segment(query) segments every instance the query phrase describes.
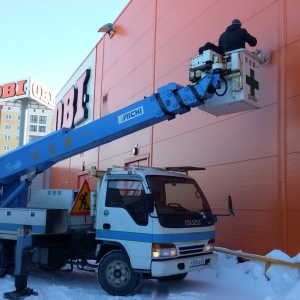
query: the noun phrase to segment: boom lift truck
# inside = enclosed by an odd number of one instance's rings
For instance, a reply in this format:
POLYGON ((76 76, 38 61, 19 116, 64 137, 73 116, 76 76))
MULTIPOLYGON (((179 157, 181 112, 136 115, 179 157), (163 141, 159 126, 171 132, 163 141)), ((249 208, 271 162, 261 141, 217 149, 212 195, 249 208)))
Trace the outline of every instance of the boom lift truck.
MULTIPOLYGON (((4 298, 15 299, 37 294, 26 285, 31 263, 47 269, 60 269, 68 263, 72 267, 74 263, 81 269, 88 267, 97 267, 99 282, 104 290, 113 295, 127 295, 134 292, 138 287, 142 278, 159 278, 182 279, 190 272, 213 266, 217 260, 217 255, 213 253, 214 244, 216 215, 212 213, 207 200, 195 180, 186 173, 194 167, 156 168, 135 166, 128 168, 113 167, 105 172, 92 168, 92 174, 98 178, 97 191, 91 191, 88 215, 72 215, 77 191, 67 190, 42 190, 29 200, 27 189, 34 177, 60 161, 160 122, 174 119, 175 115, 189 112, 191 108, 196 107, 216 115, 228 114, 258 107, 259 84, 253 73, 258 77, 258 69, 262 60, 245 50, 222 56, 208 49, 202 55, 192 58, 190 69, 190 84, 183 87, 172 82, 160 88, 158 92, 116 112, 72 130, 63 128, 0 157, 0 183, 1 187, 0 210, 0 277, 5 276, 10 270, 14 270, 16 291, 4 293, 4 298)), ((229 215, 233 215, 231 201, 229 201, 229 215)))

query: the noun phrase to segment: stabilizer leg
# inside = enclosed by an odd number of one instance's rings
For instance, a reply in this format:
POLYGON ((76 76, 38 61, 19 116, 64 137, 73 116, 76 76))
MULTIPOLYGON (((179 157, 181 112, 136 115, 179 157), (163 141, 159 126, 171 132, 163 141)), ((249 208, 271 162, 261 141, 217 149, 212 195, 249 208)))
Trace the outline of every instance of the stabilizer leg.
POLYGON ((4 299, 22 299, 28 296, 34 295, 38 295, 38 293, 34 292, 33 289, 27 287, 28 275, 30 271, 31 259, 33 252, 32 245, 31 226, 25 225, 21 228, 19 228, 18 232, 16 250, 15 275, 15 285, 16 291, 4 293, 4 299))

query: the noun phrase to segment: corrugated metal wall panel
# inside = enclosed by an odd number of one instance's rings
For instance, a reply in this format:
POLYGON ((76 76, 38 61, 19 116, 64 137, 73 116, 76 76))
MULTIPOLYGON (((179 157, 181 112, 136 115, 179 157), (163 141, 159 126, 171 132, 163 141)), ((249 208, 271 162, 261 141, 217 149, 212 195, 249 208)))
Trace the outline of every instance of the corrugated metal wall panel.
MULTIPOLYGON (((50 187, 50 188, 59 189, 65 189, 72 188, 69 186, 70 174, 70 160, 72 159, 68 159, 56 164, 54 168, 51 168, 50 187)), ((79 165, 78 168, 80 168, 79 165)))
POLYGON ((236 250, 241 250, 253 253, 267 254, 272 249, 280 249, 283 247, 280 243, 278 234, 281 220, 280 215, 277 211, 251 210, 237 210, 237 217, 231 218, 219 217, 216 229, 216 243, 221 246, 236 250))
POLYGON ((294 42, 299 41, 300 36, 299 17, 299 1, 297 0, 288 0, 287 2, 286 0, 287 10, 287 44, 290 44, 294 42))
POLYGON ((290 211, 296 210, 300 212, 300 186, 299 182, 300 178, 300 154, 298 151, 297 153, 293 153, 288 155, 287 158, 287 176, 288 180, 287 189, 287 209, 290 211))
POLYGON ((278 210, 278 203, 277 196, 278 192, 277 181, 277 157, 258 159, 222 165, 209 167, 205 171, 193 175, 202 187, 214 211, 218 211, 220 209, 227 210, 227 195, 231 195, 234 202, 234 208, 241 210, 262 210, 266 211, 273 210, 278 210))
MULTIPOLYGON (((120 65, 119 59, 123 59, 124 53, 125 55, 130 49, 135 48, 136 44, 140 41, 147 32, 153 30, 154 22, 154 0, 145 0, 141 1, 132 1, 128 6, 124 12, 120 15, 115 24, 118 31, 111 39, 106 36, 105 49, 104 73, 114 65, 114 64, 119 63, 119 67, 120 65)), ((139 60, 143 58, 140 52, 136 58, 139 60)), ((122 68, 119 68, 118 72, 123 72, 122 68)))
POLYGON ((287 152, 290 153, 300 152, 300 136, 299 132, 300 128, 300 95, 290 98, 287 102, 287 152))
POLYGON ((133 135, 129 135, 128 137, 124 137, 117 140, 113 143, 111 143, 101 146, 101 160, 105 160, 110 159, 112 163, 113 164, 117 164, 114 162, 114 158, 121 155, 126 155, 129 157, 133 156, 132 155, 132 150, 135 144, 138 144, 138 148, 140 149, 143 147, 147 147, 147 148, 149 152, 149 147, 151 142, 150 138, 150 134, 151 128, 147 128, 138 132, 133 135))
POLYGON ((289 98, 294 97, 300 94, 300 86, 299 82, 300 74, 300 61, 299 57, 300 43, 300 31, 299 33, 299 37, 297 41, 287 46, 287 79, 287 97, 289 98))
MULTIPOLYGON (((264 157, 271 157, 277 155, 276 114, 276 106, 274 105, 249 113, 245 113, 238 116, 234 117, 187 132, 182 132, 176 128, 170 128, 170 133, 164 131, 166 138, 154 143, 154 165, 160 166, 167 161, 173 161, 185 164, 185 160, 192 161, 201 161, 203 166, 211 166, 221 164, 227 164, 233 162, 254 159, 264 157), (175 131, 177 135, 173 136, 175 131)), ((180 128, 180 118, 178 118, 179 126, 180 128)), ((155 135, 159 133, 155 129, 155 135)), ((174 127, 176 123, 172 120, 174 127)))
POLYGON ((287 230, 286 235, 287 233, 288 250, 291 255, 297 255, 299 252, 299 238, 300 218, 300 211, 298 210, 294 210, 292 211, 288 211, 287 228, 287 230))

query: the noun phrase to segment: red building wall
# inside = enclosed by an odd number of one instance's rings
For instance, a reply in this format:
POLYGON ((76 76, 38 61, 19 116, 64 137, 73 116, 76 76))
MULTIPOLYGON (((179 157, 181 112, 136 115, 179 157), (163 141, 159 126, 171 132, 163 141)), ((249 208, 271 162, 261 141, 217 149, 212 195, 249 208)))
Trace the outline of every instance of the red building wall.
MULTIPOLYGON (((261 67, 260 93, 261 97, 261 109, 219 117, 215 117, 197 109, 168 122, 164 122, 90 151, 55 166, 51 172, 51 186, 63 188, 65 180, 69 182, 68 188, 77 188, 78 176, 82 175, 81 167, 84 161, 86 171, 93 165, 103 170, 113 165, 122 165, 139 160, 156 167, 167 166, 189 165, 206 167, 206 171, 193 174, 203 189, 215 213, 225 212, 227 195, 233 196, 236 218, 219 218, 217 225, 217 245, 261 254, 265 254, 273 249, 280 249, 294 255, 300 252, 300 240, 297 233, 300 226, 300 140, 299 136, 300 120, 300 59, 298 54, 300 49, 300 35, 299 4, 297 0, 255 0, 251 1, 239 0, 216 1, 206 0, 131 0, 115 22, 116 32, 112 38, 105 34, 96 47, 94 120, 151 94, 161 86, 171 81, 184 85, 188 84, 188 67, 192 56, 196 55, 199 47, 208 41, 216 43, 220 35, 234 18, 239 18, 246 29, 258 39, 258 47, 265 53, 271 53, 271 63, 261 67), (69 180, 56 175, 67 173, 60 170, 63 165, 65 169, 69 163, 69 180), (138 156, 132 156, 132 147, 138 143, 138 156)), ((90 175, 90 185, 94 188, 95 182, 90 175)))

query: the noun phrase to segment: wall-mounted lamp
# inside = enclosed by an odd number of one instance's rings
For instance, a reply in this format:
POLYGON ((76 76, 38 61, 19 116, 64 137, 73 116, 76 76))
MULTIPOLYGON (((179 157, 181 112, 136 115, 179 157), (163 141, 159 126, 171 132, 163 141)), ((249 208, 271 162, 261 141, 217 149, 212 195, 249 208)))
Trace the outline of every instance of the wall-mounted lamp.
POLYGON ((109 37, 111 38, 115 32, 114 25, 112 23, 108 23, 104 25, 97 31, 100 32, 108 33, 109 37))
POLYGON ((83 162, 81 167, 81 171, 84 171, 85 169, 85 162, 83 162))
POLYGON ((138 151, 138 144, 135 144, 133 150, 132 151, 133 155, 137 155, 138 151))

